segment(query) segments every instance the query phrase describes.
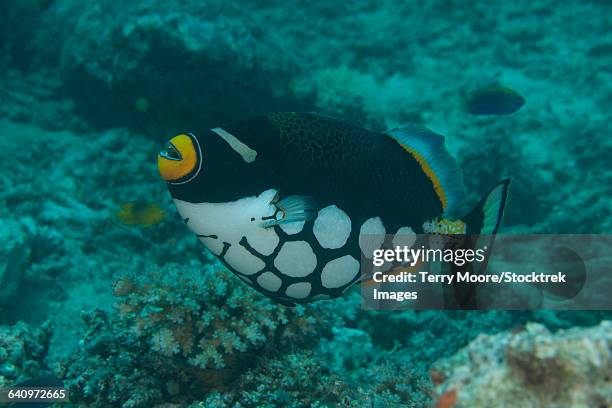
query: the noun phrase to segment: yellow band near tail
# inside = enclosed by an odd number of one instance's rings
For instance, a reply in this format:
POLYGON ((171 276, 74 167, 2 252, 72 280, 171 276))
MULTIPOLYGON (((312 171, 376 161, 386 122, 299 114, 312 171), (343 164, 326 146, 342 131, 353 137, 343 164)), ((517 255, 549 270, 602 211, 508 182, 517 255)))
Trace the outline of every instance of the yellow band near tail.
POLYGON ((435 173, 431 168, 427 162, 418 152, 403 144, 399 143, 401 147, 413 156, 417 161, 425 173, 432 182, 436 194, 441 201, 442 209, 446 210, 448 203, 448 199, 439 179, 435 173))

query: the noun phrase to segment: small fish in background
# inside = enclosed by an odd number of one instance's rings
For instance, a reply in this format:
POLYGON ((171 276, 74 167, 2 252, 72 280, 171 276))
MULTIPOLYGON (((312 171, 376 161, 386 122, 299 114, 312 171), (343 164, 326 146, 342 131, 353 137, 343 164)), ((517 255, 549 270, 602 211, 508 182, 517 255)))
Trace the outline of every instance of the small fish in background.
POLYGON ((143 200, 132 202, 122 204, 120 211, 116 213, 117 218, 125 225, 147 227, 155 225, 161 222, 165 217, 165 213, 157 204, 143 200))
POLYGON ((465 100, 465 107, 468 113, 475 115, 506 115, 514 113, 524 105, 525 100, 522 96, 512 89, 500 86, 491 86, 491 87, 480 89, 469 93, 465 100))

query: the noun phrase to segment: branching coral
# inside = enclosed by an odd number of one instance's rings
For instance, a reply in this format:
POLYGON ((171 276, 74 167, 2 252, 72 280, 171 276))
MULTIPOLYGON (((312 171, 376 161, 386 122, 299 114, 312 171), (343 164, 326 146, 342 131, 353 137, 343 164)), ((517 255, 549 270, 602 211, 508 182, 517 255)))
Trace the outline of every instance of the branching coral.
POLYGON ((129 407, 151 406, 162 401, 182 402, 204 398, 211 389, 222 389, 255 364, 257 357, 273 355, 293 347, 309 347, 315 345, 317 337, 328 334, 332 326, 342 324, 342 319, 350 316, 349 300, 288 308, 272 303, 215 264, 203 271, 193 267, 169 264, 163 267, 149 266, 141 275, 135 271, 120 279, 115 286, 115 294, 119 297, 117 317, 109 321, 101 311, 85 314, 85 320, 89 328, 81 350, 65 364, 64 375, 75 400, 101 406, 108 404, 129 407))
POLYGON ((130 407, 149 407, 160 401, 169 390, 163 376, 178 375, 172 366, 166 366, 161 359, 149 352, 149 347, 122 327, 112 326, 105 313, 98 309, 83 313, 82 317, 88 328, 81 347, 62 368, 62 375, 66 378, 65 385, 70 390, 71 398, 82 404, 99 407, 115 406, 130 407), (159 376, 151 375, 156 372, 159 376))
POLYGON ((428 406, 430 399, 430 384, 423 372, 412 364, 407 362, 404 357, 407 354, 414 353, 414 350, 408 349, 394 350, 394 353, 389 353, 386 360, 370 368, 366 369, 366 373, 362 379, 365 383, 370 385, 370 394, 374 402, 373 407, 386 407, 419 408, 428 406))
POLYGON ((426 393, 426 385, 419 378, 414 376, 414 371, 408 366, 392 360, 361 370, 364 377, 356 381, 348 376, 346 370, 334 371, 325 357, 308 351, 299 351, 294 353, 263 360, 253 369, 242 376, 234 388, 223 393, 213 392, 203 401, 197 404, 192 404, 192 408, 226 407, 245 408, 266 408, 285 407, 290 408, 313 407, 337 407, 356 408, 369 407, 382 408, 386 407, 409 408, 426 406, 429 398, 426 393))
POLYGON ((235 277, 219 268, 216 264, 204 272, 192 267, 184 267, 174 264, 169 264, 162 268, 152 266, 142 275, 123 278, 132 280, 133 290, 122 297, 119 307, 121 317, 137 336, 145 340, 164 355, 178 354, 187 360, 188 364, 204 369, 224 368, 236 364, 236 359, 271 346, 275 348, 290 344, 303 343, 327 330, 334 324, 341 321, 335 309, 319 304, 306 307, 286 308, 262 299, 256 292, 240 283, 235 277))
POLYGON ((260 407, 271 408, 280 406, 290 408, 335 406, 342 405, 348 407, 353 406, 352 401, 365 399, 365 394, 345 383, 341 377, 333 373, 323 359, 308 352, 297 352, 262 362, 260 366, 244 375, 240 380, 239 385, 240 392, 229 393, 231 403, 240 407, 260 407))

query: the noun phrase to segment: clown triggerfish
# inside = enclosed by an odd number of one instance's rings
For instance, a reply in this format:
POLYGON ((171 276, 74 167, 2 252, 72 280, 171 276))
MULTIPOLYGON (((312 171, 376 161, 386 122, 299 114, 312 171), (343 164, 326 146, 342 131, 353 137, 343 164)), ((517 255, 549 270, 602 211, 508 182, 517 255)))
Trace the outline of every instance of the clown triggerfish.
POLYGON ((361 278, 360 267, 361 254, 371 259, 373 247, 364 236, 404 233, 419 234, 449 232, 462 234, 495 233, 500 225, 506 200, 509 180, 502 181, 493 187, 468 215, 450 220, 446 217, 465 197, 459 168, 444 147, 444 137, 419 126, 409 126, 383 133, 378 133, 322 116, 297 113, 271 113, 198 133, 185 133, 172 138, 158 157, 158 166, 182 219, 211 252, 217 256, 231 271, 255 289, 278 302, 287 305, 337 297, 361 278))

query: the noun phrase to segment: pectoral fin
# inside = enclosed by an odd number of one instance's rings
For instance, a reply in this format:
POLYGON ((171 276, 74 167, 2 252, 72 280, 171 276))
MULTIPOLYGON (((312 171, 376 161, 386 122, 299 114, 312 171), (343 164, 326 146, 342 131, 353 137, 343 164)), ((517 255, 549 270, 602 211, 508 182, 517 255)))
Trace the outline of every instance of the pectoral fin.
POLYGON ((277 208, 277 210, 273 217, 273 218, 263 221, 261 225, 266 228, 269 228, 277 225, 295 222, 309 221, 315 218, 317 214, 317 205, 315 200, 309 196, 299 196, 295 195, 283 199, 277 202, 273 203, 277 208))

